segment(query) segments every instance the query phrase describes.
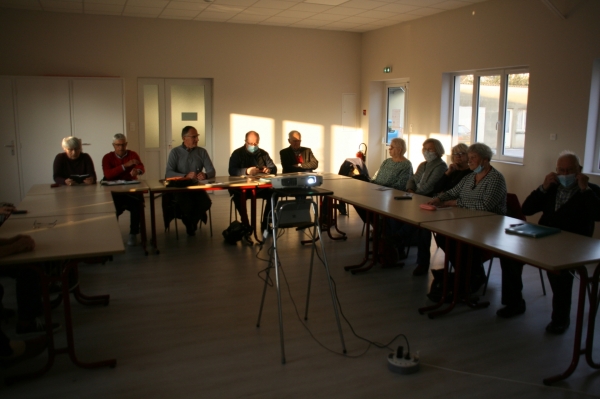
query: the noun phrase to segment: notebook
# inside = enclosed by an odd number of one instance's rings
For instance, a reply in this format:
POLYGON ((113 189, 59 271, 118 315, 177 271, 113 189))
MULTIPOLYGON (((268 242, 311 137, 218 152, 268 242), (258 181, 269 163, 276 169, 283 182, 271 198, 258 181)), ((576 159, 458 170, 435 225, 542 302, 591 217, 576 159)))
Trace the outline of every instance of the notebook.
POLYGON ((128 181, 124 180, 120 180, 108 181, 104 180, 100 182, 102 183, 100 184, 110 186, 118 185, 122 185, 139 184, 140 182, 141 181, 135 180, 128 181))
POLYGON ((549 227, 532 224, 525 223, 523 224, 511 227, 505 229, 505 232, 509 234, 514 234, 529 237, 535 238, 539 238, 559 233, 561 230, 557 228, 549 227))

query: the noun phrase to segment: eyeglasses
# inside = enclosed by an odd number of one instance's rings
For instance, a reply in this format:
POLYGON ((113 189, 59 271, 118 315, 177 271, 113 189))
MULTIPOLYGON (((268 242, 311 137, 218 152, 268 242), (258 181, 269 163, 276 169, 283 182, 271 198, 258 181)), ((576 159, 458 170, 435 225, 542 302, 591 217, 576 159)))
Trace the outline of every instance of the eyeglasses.
POLYGON ((127 146, 128 143, 125 143, 121 144, 112 144, 116 147, 123 147, 127 146))
POLYGON ((185 137, 193 139, 198 139, 199 135, 195 135, 191 136, 188 135, 184 136, 185 137))

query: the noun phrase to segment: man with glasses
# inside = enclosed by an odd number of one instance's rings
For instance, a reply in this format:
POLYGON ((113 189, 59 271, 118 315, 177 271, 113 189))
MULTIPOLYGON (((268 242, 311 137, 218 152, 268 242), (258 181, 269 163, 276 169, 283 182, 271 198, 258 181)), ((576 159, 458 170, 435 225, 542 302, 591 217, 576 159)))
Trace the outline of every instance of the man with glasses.
MULTIPOLYGON (((277 174, 277 168, 267 152, 259 148, 259 144, 260 138, 258 133, 254 131, 249 131, 245 136, 245 145, 233 151, 229 161, 229 176, 244 176, 249 175, 254 176, 261 173, 268 174, 277 174)), ((263 214, 263 219, 261 223, 261 231, 267 230, 268 224, 268 219, 271 209, 271 201, 272 189, 258 189, 256 197, 265 199, 265 210, 263 214)), ((230 190, 236 207, 240 215, 242 223, 248 226, 250 225, 245 204, 241 204, 241 192, 238 190, 230 190)))
MULTIPOLYGON (((124 134, 118 133, 113 136, 113 144, 114 151, 105 155, 102 160, 102 165, 104 176, 104 180, 108 181, 123 180, 128 181, 137 180, 139 176, 145 172, 145 168, 139 156, 136 152, 127 149, 127 140, 124 134)), ((130 212, 130 231, 127 245, 132 246, 137 244, 137 234, 139 234, 140 226, 141 207, 143 206, 143 199, 138 196, 133 196, 129 194, 111 192, 118 218, 126 209, 130 212)))
POLYGON ((290 146, 281 150, 280 155, 283 173, 304 172, 311 172, 318 167, 318 161, 313 154, 311 149, 306 147, 301 147, 301 134, 297 131, 293 130, 288 135, 288 140, 290 146))
MULTIPOLYGON (((207 180, 215 177, 216 172, 208 153, 204 148, 198 146, 199 135, 196 129, 191 126, 187 126, 182 129, 182 145, 172 149, 169 155, 166 170, 166 177, 185 177, 198 180, 207 180)), ((173 193, 174 201, 182 212, 182 221, 186 227, 187 235, 194 236, 200 220, 206 224, 207 218, 206 212, 210 209, 212 202, 205 191, 201 190, 192 190, 194 191, 173 193)), ((163 205, 165 200, 163 196, 163 205)))

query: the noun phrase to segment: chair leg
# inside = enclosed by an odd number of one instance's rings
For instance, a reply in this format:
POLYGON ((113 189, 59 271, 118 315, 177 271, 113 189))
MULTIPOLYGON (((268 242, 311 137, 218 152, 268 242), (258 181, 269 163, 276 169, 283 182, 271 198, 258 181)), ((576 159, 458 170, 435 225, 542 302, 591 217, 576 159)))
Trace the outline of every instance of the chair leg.
POLYGON ((212 220, 211 212, 210 207, 208 211, 209 224, 210 232, 210 236, 213 237, 212 220))
POLYGON ((541 269, 538 269, 540 276, 541 283, 542 287, 543 294, 545 297, 546 293, 545 284, 542 271, 541 269))
POLYGON ((365 229, 366 225, 366 223, 363 223, 362 231, 361 233, 361 237, 364 236, 365 229))
POLYGON ((484 296, 486 292, 490 275, 492 265, 494 257, 493 259, 493 256, 490 260, 487 273, 485 282, 484 287, 482 292, 482 296, 484 296))
POLYGON ((178 232, 177 214, 177 213, 175 210, 174 214, 175 216, 174 218, 176 234, 176 240, 178 240, 179 239, 178 232))

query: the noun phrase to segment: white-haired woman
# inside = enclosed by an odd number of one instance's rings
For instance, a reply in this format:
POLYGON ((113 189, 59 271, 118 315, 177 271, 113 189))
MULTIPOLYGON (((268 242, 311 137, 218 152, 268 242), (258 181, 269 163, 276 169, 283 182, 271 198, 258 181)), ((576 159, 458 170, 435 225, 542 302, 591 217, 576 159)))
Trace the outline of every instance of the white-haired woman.
POLYGON ((75 137, 70 136, 63 139, 62 143, 63 153, 59 153, 55 158, 53 166, 53 177, 55 182, 60 185, 95 184, 96 180, 96 175, 92 159, 88 154, 82 153, 81 140, 75 137), (88 175, 79 182, 74 176, 83 176, 88 175))

